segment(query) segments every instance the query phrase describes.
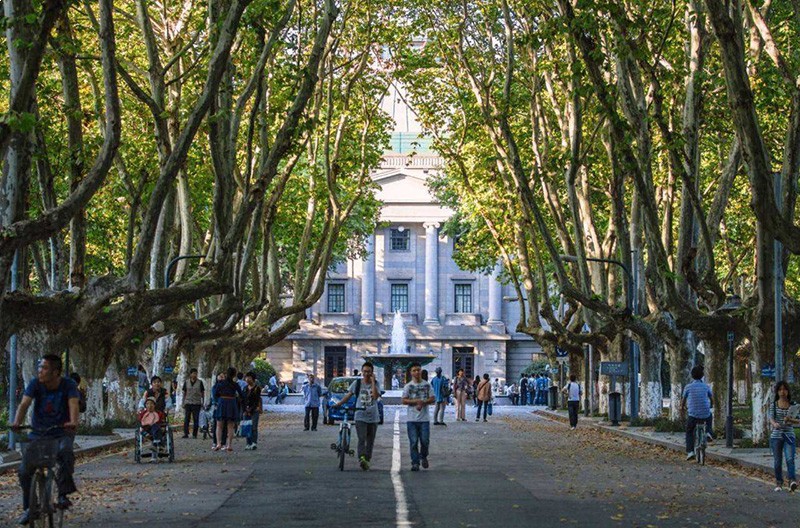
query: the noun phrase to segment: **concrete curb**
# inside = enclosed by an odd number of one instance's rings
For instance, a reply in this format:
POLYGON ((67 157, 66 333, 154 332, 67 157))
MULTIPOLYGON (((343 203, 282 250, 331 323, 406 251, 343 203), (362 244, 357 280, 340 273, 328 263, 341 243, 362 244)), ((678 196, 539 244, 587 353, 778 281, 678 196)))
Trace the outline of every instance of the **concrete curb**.
MULTIPOLYGON (((592 421, 588 421, 588 425, 593 428, 652 445, 660 446, 685 455, 685 446, 674 442, 651 437, 632 431, 611 426, 602 425, 592 421)), ((748 469, 754 469, 771 474, 773 470, 771 463, 765 464, 754 462, 731 455, 724 454, 711 451, 707 451, 706 455, 709 460, 732 463, 748 469)), ((569 423, 567 416, 563 416, 555 412, 546 410, 537 410, 533 413, 551 420, 565 423, 569 423)), ((587 424, 586 419, 582 423, 587 424)))
MULTIPOLYGON (((135 438, 131 437, 132 438, 124 438, 113 440, 90 447, 75 450, 75 458, 87 455, 92 455, 107 449, 113 449, 123 447, 133 446, 135 438)), ((0 475, 2 475, 16 470, 19 466, 21 462, 17 461, 4 464, 0 464, 0 475)))

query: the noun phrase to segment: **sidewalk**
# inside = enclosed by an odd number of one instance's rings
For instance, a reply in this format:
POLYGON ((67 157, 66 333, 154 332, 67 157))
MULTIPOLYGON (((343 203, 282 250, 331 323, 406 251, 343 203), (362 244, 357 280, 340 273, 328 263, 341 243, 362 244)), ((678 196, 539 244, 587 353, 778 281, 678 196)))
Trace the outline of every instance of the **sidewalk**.
MULTIPOLYGON (((86 455, 94 454, 107 449, 112 449, 129 446, 133 445, 135 429, 114 429, 114 434, 109 436, 95 436, 77 435, 75 438, 75 443, 77 447, 75 454, 77 458, 86 455)), ((19 460, 0 464, 0 475, 16 470, 20 463, 19 460)))
MULTIPOLYGON (((624 424, 613 426, 601 418, 593 417, 586 417, 582 415, 579 418, 579 427, 590 426, 616 435, 623 436, 653 445, 657 445, 680 453, 685 457, 685 438, 683 433, 665 433, 655 432, 652 427, 636 427, 632 428, 624 424)), ((724 446, 724 440, 718 440, 709 445, 706 452, 708 459, 725 462, 730 462, 746 468, 754 469, 773 474, 773 461, 771 452, 769 448, 728 448, 724 446)), ((553 411, 546 409, 537 409, 533 413, 553 420, 568 423, 568 416, 567 411, 553 411)))

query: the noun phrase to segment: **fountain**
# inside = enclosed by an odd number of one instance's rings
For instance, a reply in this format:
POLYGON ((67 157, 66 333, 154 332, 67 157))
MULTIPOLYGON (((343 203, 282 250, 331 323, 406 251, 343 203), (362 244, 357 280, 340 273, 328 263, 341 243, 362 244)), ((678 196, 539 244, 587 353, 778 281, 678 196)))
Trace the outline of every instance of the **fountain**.
POLYGON ((392 327, 390 350, 388 354, 374 354, 364 356, 364 359, 373 363, 376 367, 380 367, 384 369, 384 377, 383 386, 385 390, 391 389, 391 378, 395 371, 399 368, 406 372, 406 382, 408 378, 407 368, 413 363, 417 362, 424 366, 432 362, 437 356, 429 354, 412 354, 408 351, 406 331, 401 313, 395 312, 392 327))

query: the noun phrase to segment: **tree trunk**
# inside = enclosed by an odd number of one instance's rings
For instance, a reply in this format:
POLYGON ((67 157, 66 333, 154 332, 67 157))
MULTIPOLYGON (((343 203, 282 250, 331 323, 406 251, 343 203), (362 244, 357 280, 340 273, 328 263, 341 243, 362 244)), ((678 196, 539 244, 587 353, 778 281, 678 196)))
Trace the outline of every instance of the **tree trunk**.
POLYGON ((683 332, 683 336, 685 344, 684 348, 667 346, 668 361, 670 365, 670 420, 679 420, 681 415, 680 408, 680 403, 682 396, 684 387, 690 378, 691 365, 688 351, 693 349, 693 337, 687 332, 683 332))
POLYGON ((716 340, 704 340, 703 345, 705 356, 705 377, 706 381, 711 387, 713 396, 714 418, 713 422, 715 430, 720 430, 725 428, 727 393, 727 342, 721 339, 716 340))
POLYGON ((663 348, 661 342, 657 342, 647 350, 642 350, 641 359, 641 384, 640 419, 655 419, 661 417, 663 402, 663 395, 661 379, 661 371, 663 355, 663 348))
POLYGON ((138 379, 127 375, 127 367, 136 365, 135 358, 129 357, 125 360, 120 356, 116 356, 106 372, 108 401, 106 419, 122 422, 134 422, 139 399, 138 390, 138 379))

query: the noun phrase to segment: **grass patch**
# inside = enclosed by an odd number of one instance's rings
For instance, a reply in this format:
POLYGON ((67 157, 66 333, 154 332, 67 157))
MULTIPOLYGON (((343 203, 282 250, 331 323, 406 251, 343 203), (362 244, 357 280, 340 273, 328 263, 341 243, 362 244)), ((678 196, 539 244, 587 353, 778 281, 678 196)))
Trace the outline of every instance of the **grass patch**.
POLYGON ((78 435, 91 436, 108 436, 113 434, 113 428, 109 424, 105 424, 98 426, 91 426, 82 424, 78 426, 77 433, 78 435))
POLYGON ((746 438, 748 439, 742 439, 738 446, 738 447, 743 448, 769 448, 769 444, 768 441, 762 442, 754 443, 752 439, 746 438))

